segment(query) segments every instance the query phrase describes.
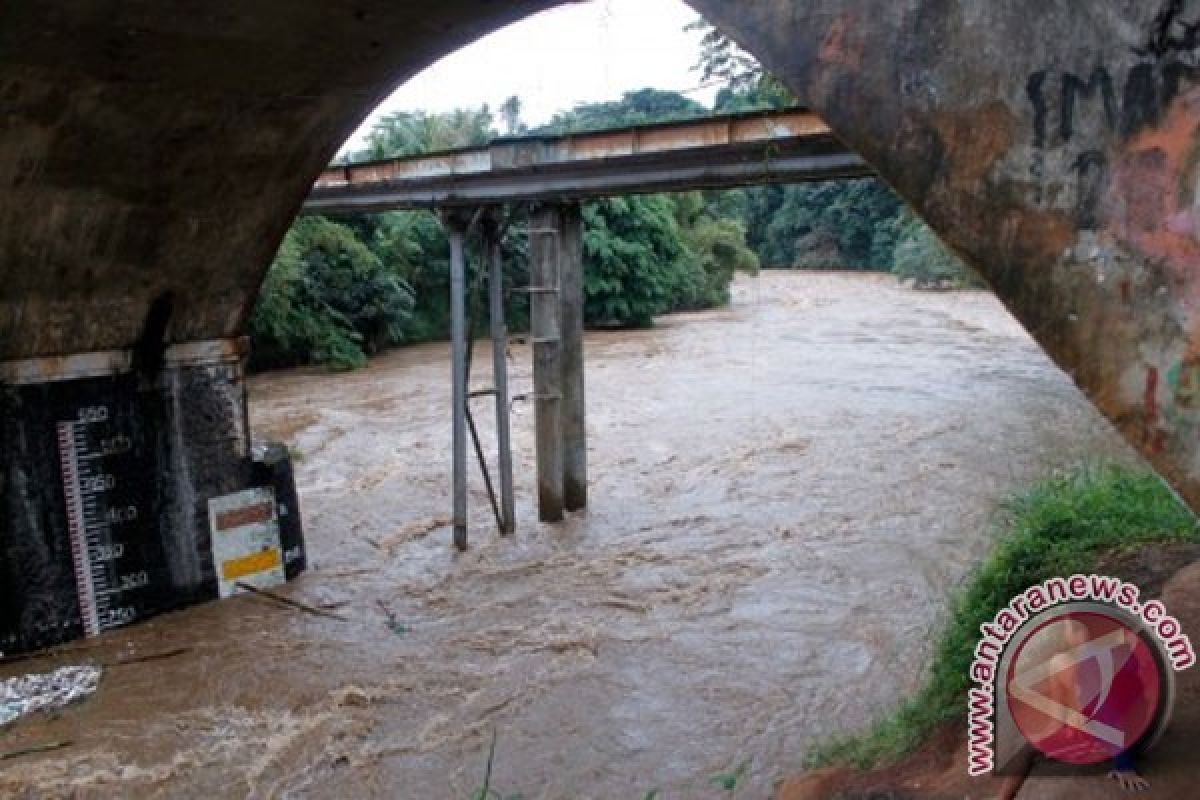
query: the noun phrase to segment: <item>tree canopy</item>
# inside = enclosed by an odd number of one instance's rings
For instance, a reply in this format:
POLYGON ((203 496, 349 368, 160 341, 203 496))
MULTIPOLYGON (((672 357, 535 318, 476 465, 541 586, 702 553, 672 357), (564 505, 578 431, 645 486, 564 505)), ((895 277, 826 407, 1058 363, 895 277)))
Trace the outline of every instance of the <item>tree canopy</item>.
POLYGON ((485 104, 480 109, 461 109, 446 113, 432 113, 424 111, 398 111, 387 114, 376 123, 366 138, 365 148, 351 157, 348 161, 378 160, 487 144, 496 135, 493 125, 493 114, 485 104))
POLYGON ((559 134, 624 127, 662 122, 701 118, 713 114, 710 109, 680 93, 650 88, 625 92, 620 100, 609 102, 582 104, 569 111, 559 112, 550 121, 533 132, 542 134, 559 134))

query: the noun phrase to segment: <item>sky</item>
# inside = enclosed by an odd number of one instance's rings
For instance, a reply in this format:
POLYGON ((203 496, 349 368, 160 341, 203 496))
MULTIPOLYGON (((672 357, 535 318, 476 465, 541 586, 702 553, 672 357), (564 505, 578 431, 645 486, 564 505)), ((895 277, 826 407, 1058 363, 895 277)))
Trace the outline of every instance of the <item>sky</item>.
POLYGON ((692 69, 698 59, 700 34, 682 29, 698 16, 680 0, 591 0, 585 3, 570 4, 521 20, 447 56, 405 84, 379 106, 345 145, 342 151, 357 149, 376 118, 395 110, 444 111, 487 104, 495 111, 508 96, 519 95, 523 104, 522 120, 533 127, 549 120, 556 111, 569 109, 579 103, 617 100, 624 91, 648 87, 684 91, 700 103, 711 104, 717 87, 698 88, 701 75, 692 69))

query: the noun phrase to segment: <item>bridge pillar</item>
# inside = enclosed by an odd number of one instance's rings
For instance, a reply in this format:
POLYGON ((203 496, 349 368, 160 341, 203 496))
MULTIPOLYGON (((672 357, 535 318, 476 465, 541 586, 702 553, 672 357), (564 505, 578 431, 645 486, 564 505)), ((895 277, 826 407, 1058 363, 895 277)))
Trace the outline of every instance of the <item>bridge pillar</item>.
POLYGON ((539 498, 539 516, 542 521, 561 521, 564 510, 573 511, 587 507, 587 457, 583 339, 583 221, 578 203, 546 204, 535 211, 530 223, 532 321, 539 498))
POLYGON ((579 203, 560 205, 560 293, 562 336, 562 383, 563 487, 565 508, 569 511, 581 510, 587 506, 587 447, 585 401, 583 253, 583 219, 579 203))
POLYGON ((535 210, 530 219, 530 260, 531 330, 535 403, 535 426, 539 519, 544 522, 562 521, 564 512, 563 481, 564 471, 562 425, 562 351, 560 293, 562 234, 560 208, 548 204, 535 210))
MULTIPOLYGON (((22 652, 100 633, 169 609, 217 597, 218 577, 209 518, 209 500, 273 481, 252 459, 246 412, 243 341, 220 340, 170 346, 151 359, 133 351, 114 351, 0 364, 0 653, 22 652)), ((276 554, 280 571, 303 561, 298 511, 290 501, 272 517, 286 534, 276 554)), ((280 497, 295 498, 291 485, 272 487, 280 497)))

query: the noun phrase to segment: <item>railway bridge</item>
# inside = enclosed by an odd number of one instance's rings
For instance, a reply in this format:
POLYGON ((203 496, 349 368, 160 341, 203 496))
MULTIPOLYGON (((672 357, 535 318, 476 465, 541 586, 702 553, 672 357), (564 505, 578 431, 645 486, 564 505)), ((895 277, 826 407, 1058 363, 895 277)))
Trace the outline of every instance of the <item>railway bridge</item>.
POLYGON ((806 109, 787 109, 564 135, 508 138, 479 147, 328 168, 319 176, 302 211, 346 213, 421 209, 440 210, 450 238, 453 408, 453 539, 460 549, 467 547, 467 430, 472 436, 501 533, 512 533, 515 523, 510 435, 500 227, 510 205, 519 204, 534 209, 529 227, 531 315, 540 520, 554 522, 587 505, 585 382, 583 343, 584 268, 581 200, 627 194, 725 188, 870 176, 870 167, 838 141, 826 124, 806 109), (485 463, 468 401, 469 354, 467 341, 465 239, 477 224, 482 240, 480 250, 488 262, 494 386, 481 392, 494 396, 498 438, 499 499, 485 463))

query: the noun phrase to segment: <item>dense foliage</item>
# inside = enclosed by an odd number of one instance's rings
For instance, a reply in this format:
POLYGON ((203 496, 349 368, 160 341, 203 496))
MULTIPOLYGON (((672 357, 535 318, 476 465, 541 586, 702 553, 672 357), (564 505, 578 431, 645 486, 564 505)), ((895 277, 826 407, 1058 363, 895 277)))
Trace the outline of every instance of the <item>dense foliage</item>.
MULTIPOLYGON (((824 268, 890 270, 919 287, 980 285, 978 279, 885 184, 872 179, 758 188, 740 191, 741 219, 747 230, 748 242, 764 266, 776 268, 824 268)), ((691 27, 702 33, 699 69, 704 80, 723 83, 714 105, 714 113, 733 113, 794 106, 797 99, 751 56, 710 25, 700 20, 691 27)))
MULTIPOLYGON (((893 270, 918 286, 961 285, 967 280, 963 266, 884 185, 873 179, 672 195, 616 198, 585 205, 585 322, 592 326, 647 326, 661 313, 717 307, 728 302, 734 273, 760 267, 893 270)), ((251 322, 256 368, 312 363, 352 368, 381 348, 449 335, 449 247, 439 222, 432 214, 405 212, 330 219, 300 219, 287 235, 269 272, 251 322)), ((712 110, 679 93, 648 88, 629 92, 614 102, 584 104, 560 113, 533 134, 559 134, 788 106, 796 101, 786 89, 720 33, 702 24, 701 65, 704 80, 723 83, 712 110)), ((402 111, 382 116, 350 161, 374 160, 484 144, 499 135, 496 116, 487 106, 444 113, 402 111)), ((522 209, 515 209, 504 241, 506 294, 511 328, 520 329, 528 318, 526 238, 522 209)), ((528 134, 517 96, 500 105, 499 118, 505 135, 528 134)), ((483 275, 468 276, 475 299, 484 288, 483 275)), ((483 323, 476 298, 474 318, 483 323)))
POLYGON ((698 193, 671 197, 658 195, 607 200, 585 206, 585 320, 591 326, 649 326, 655 315, 674 311, 699 310, 729 303, 729 288, 736 271, 756 272, 758 260, 745 244, 745 231, 736 220, 715 216, 698 193))
MULTIPOLYGON (((481 109, 461 109, 443 114, 401 111, 384 116, 367 136, 365 149, 354 155, 350 161, 379 160, 487 144, 495 136, 492 113, 485 104, 481 109)), ((511 98, 506 107, 516 99, 511 98)))
POLYGON ((898 198, 876 180, 855 180, 758 189, 754 200, 761 204, 756 210, 761 221, 752 242, 764 263, 772 266, 802 268, 886 269, 891 262, 897 233, 892 222, 903 207, 898 198))
POLYGON ((698 118, 709 115, 713 112, 703 105, 676 92, 647 88, 641 90, 626 92, 619 101, 578 105, 574 110, 557 113, 550 122, 533 132, 541 134, 559 134, 583 131, 589 131, 698 118))
POLYGON ((367 354, 403 340, 403 328, 410 318, 414 302, 413 290, 403 278, 385 265, 349 228, 319 217, 299 219, 288 233, 265 281, 251 325, 255 364, 259 367, 279 367, 314 362, 343 367, 361 366, 367 354))
POLYGON ((895 223, 896 241, 893 257, 893 273, 903 280, 911 282, 916 288, 945 288, 976 287, 984 285, 977 274, 960 260, 919 218, 906 210, 895 223))
POLYGON ((649 326, 654 315, 666 311, 685 280, 685 249, 668 199, 663 197, 613 198, 585 207, 584 257, 588 268, 585 273, 585 319, 593 324, 649 326))

